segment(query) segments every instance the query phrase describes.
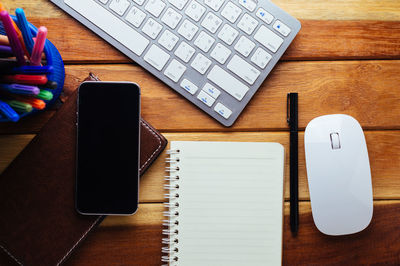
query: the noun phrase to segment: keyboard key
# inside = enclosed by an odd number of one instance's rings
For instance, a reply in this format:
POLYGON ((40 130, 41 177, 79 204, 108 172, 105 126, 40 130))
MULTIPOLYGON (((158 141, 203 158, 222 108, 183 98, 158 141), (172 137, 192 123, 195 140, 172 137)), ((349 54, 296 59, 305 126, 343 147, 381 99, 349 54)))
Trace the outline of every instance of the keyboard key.
POLYGON ((267 52, 261 48, 258 48, 251 58, 251 61, 261 68, 264 69, 269 62, 272 58, 272 56, 267 52))
POLYGON ((176 82, 180 79, 184 72, 185 72, 186 68, 184 65, 177 61, 178 60, 173 59, 166 69, 164 73, 167 77, 169 77, 172 81, 176 82))
POLYGON ((180 85, 180 86, 193 95, 195 94, 198 89, 198 87, 188 80, 187 79, 183 79, 180 85))
POLYGON ((144 0, 133 0, 134 2, 140 6, 144 4, 143 3, 146 1, 144 0))
POLYGON ((222 9, 221 15, 232 23, 236 23, 235 22, 241 13, 242 9, 231 2, 228 2, 228 3, 223 10, 222 9))
POLYGON ((291 32, 290 28, 280 21, 278 20, 273 24, 273 28, 284 36, 287 37, 290 33, 291 32))
POLYGON ((254 36, 254 40, 255 39, 271 51, 275 53, 283 43, 283 39, 263 25, 258 29, 258 30, 254 36))
POLYGON ((195 49, 185 42, 184 41, 180 43, 174 54, 186 63, 189 62, 189 61, 195 52, 195 49))
POLYGON ((213 62, 199 52, 191 64, 191 66, 201 74, 204 74, 212 63, 213 62))
POLYGON ((165 7, 166 5, 163 1, 159 0, 149 0, 149 1, 146 6, 145 9, 154 16, 156 17, 160 17, 159 16, 165 7))
POLYGON ((239 0, 239 4, 241 5, 251 12, 253 12, 257 5, 257 3, 251 0, 239 0))
POLYGON ((229 45, 231 45, 239 34, 239 32, 229 25, 227 24, 225 24, 221 30, 218 35, 219 38, 229 45))
POLYGON ((146 14, 140 10, 140 9, 135 6, 132 6, 126 17, 126 19, 129 23, 138 28, 142 23, 144 20, 146 16, 146 14))
POLYGON ((182 10, 186 4, 188 0, 168 0, 171 4, 180 10, 182 10))
POLYGON ((108 2, 108 0, 101 0, 99 1, 103 4, 107 4, 108 2))
POLYGON ((174 48, 177 43, 179 39, 180 38, 168 30, 165 30, 161 36, 158 41, 161 45, 169 51, 170 51, 174 48))
POLYGON ((192 0, 188 6, 185 12, 186 16, 187 15, 195 21, 198 22, 206 10, 206 8, 204 7, 196 1, 194 0, 192 0))
POLYGON ((203 88, 202 90, 204 91, 215 99, 217 99, 220 94, 220 91, 214 86, 209 83, 206 83, 203 88))
POLYGON ((194 36, 198 30, 198 27, 192 23, 188 20, 186 19, 181 25, 178 30, 178 33, 188 40, 191 41, 194 36))
POLYGON ((110 12, 103 7, 99 4, 93 1, 71 0, 66 0, 65 3, 70 7, 87 19, 100 28, 111 37, 118 41, 128 49, 140 57, 149 44, 149 40, 142 35, 117 17, 115 16, 110 16, 110 12))
POLYGON ((127 0, 112 0, 112 1, 109 6, 111 10, 112 10, 120 16, 123 16, 126 11, 130 5, 130 2, 127 0))
POLYGON ((201 90, 198 95, 197 98, 209 107, 211 107, 215 101, 215 99, 206 93, 202 90, 201 90))
POLYGON ((215 15, 211 12, 209 12, 203 20, 201 24, 201 25, 212 33, 215 33, 222 23, 222 19, 221 19, 215 15))
POLYGON ((214 106, 214 111, 221 115, 222 116, 226 119, 228 119, 232 113, 232 111, 222 104, 221 103, 217 103, 215 107, 214 106))
POLYGON ((230 50, 220 43, 218 43, 213 50, 210 55, 211 55, 211 57, 218 61, 220 64, 224 64, 228 58, 230 56, 231 52, 230 50))
POLYGON ((245 57, 247 57, 255 47, 255 43, 250 40, 244 36, 241 36, 234 48, 245 57))
POLYGON ((170 28, 175 29, 175 28, 178 24, 180 21, 182 17, 182 15, 177 12, 173 9, 172 8, 168 8, 161 20, 163 20, 161 21, 170 27, 170 28))
POLYGON ((142 29, 143 32, 151 38, 155 40, 162 29, 162 25, 155 21, 154 19, 150 18, 149 18, 145 24, 142 29))
POLYGON ((220 8, 224 2, 226 0, 206 0, 204 1, 206 5, 213 9, 213 10, 217 12, 220 8))
POLYGON ((258 77, 260 75, 260 71, 255 68, 237 55, 234 55, 230 61, 227 66, 227 68, 251 85, 253 85, 255 81, 258 77))
POLYGON ((238 100, 241 101, 247 92, 248 92, 249 88, 230 74, 217 65, 215 65, 211 70, 208 75, 207 78, 238 100))
POLYGON ((206 33, 207 32, 202 31, 198 36, 194 42, 195 47, 196 46, 206 53, 207 53, 215 41, 216 40, 206 33))
POLYGON ((242 18, 238 24, 238 27, 246 33, 250 35, 251 35, 258 24, 258 21, 249 15, 247 14, 245 14, 242 18))
POLYGON ((263 9, 264 8, 259 8, 256 13, 256 16, 260 18, 262 20, 268 24, 270 24, 273 20, 274 19, 273 15, 272 15, 268 12, 263 9))
POLYGON ((161 71, 165 64, 166 64, 170 57, 170 55, 157 46, 158 45, 153 44, 145 55, 143 59, 158 70, 161 71))

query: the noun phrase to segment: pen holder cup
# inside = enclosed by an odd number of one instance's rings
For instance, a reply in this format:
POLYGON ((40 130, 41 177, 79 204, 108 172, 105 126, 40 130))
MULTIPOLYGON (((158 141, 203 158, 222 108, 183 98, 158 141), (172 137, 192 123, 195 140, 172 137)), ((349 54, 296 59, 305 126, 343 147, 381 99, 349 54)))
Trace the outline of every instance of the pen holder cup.
MULTIPOLYGON (((53 97, 50 101, 43 100, 46 104, 46 109, 54 103, 58 98, 63 90, 65 78, 65 70, 63 61, 61 56, 59 52, 55 46, 48 40, 46 40, 45 46, 43 51, 45 55, 46 59, 46 65, 53 66, 53 72, 47 75, 48 81, 55 81, 57 84, 57 88, 53 89, 45 89, 53 93, 53 97)), ((36 36, 38 29, 33 25, 29 22, 29 26, 33 36, 36 36)), ((22 114, 20 116, 21 118, 38 112, 40 110, 34 109, 31 112, 22 114)), ((0 34, 5 36, 5 32, 2 23, 0 23, 0 34)), ((0 118, 0 122, 8 122, 9 120, 5 118, 0 118)), ((16 23, 17 20, 15 16, 11 16, 16 23)))

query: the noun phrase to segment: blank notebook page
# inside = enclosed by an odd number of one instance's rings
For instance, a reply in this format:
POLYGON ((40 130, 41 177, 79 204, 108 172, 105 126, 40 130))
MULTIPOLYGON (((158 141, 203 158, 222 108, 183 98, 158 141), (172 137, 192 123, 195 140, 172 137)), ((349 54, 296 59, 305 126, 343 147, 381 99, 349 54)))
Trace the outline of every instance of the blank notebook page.
POLYGON ((281 265, 282 254, 283 190, 284 148, 279 143, 208 142, 172 141, 170 150, 179 150, 178 154, 171 154, 172 159, 180 159, 175 163, 171 163, 171 167, 179 167, 179 171, 172 171, 171 176, 179 175, 179 180, 169 182, 174 187, 170 194, 177 193, 180 197, 170 199, 170 203, 178 202, 179 206, 170 209, 170 213, 178 216, 172 216, 170 220, 177 220, 180 224, 171 226, 171 230, 178 234, 170 235, 170 240, 178 239, 178 243, 171 244, 170 249, 179 248, 170 254, 170 259, 177 258, 171 265, 269 265, 281 265))

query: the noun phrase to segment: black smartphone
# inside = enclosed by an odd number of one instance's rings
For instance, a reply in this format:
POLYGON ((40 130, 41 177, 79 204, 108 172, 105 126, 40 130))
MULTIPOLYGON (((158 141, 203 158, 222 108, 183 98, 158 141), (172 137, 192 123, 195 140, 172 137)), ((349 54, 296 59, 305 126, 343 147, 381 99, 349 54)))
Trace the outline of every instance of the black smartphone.
POLYGON ((77 115, 77 148, 76 171, 76 209, 80 214, 97 215, 130 215, 136 212, 138 205, 140 146, 140 88, 135 83, 115 82, 83 82, 78 90, 77 115))

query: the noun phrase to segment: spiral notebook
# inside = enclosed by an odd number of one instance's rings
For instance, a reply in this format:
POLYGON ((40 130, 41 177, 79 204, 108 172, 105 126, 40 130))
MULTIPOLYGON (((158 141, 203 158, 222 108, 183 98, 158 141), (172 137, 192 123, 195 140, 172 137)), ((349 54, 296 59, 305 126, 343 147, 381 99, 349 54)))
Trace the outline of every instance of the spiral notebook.
POLYGON ((165 206, 169 209, 163 214, 168 218, 164 220, 163 256, 162 260, 170 265, 281 265, 282 259, 283 194, 284 149, 282 145, 276 143, 173 141, 170 148, 168 161, 165 190, 168 201, 165 206))

